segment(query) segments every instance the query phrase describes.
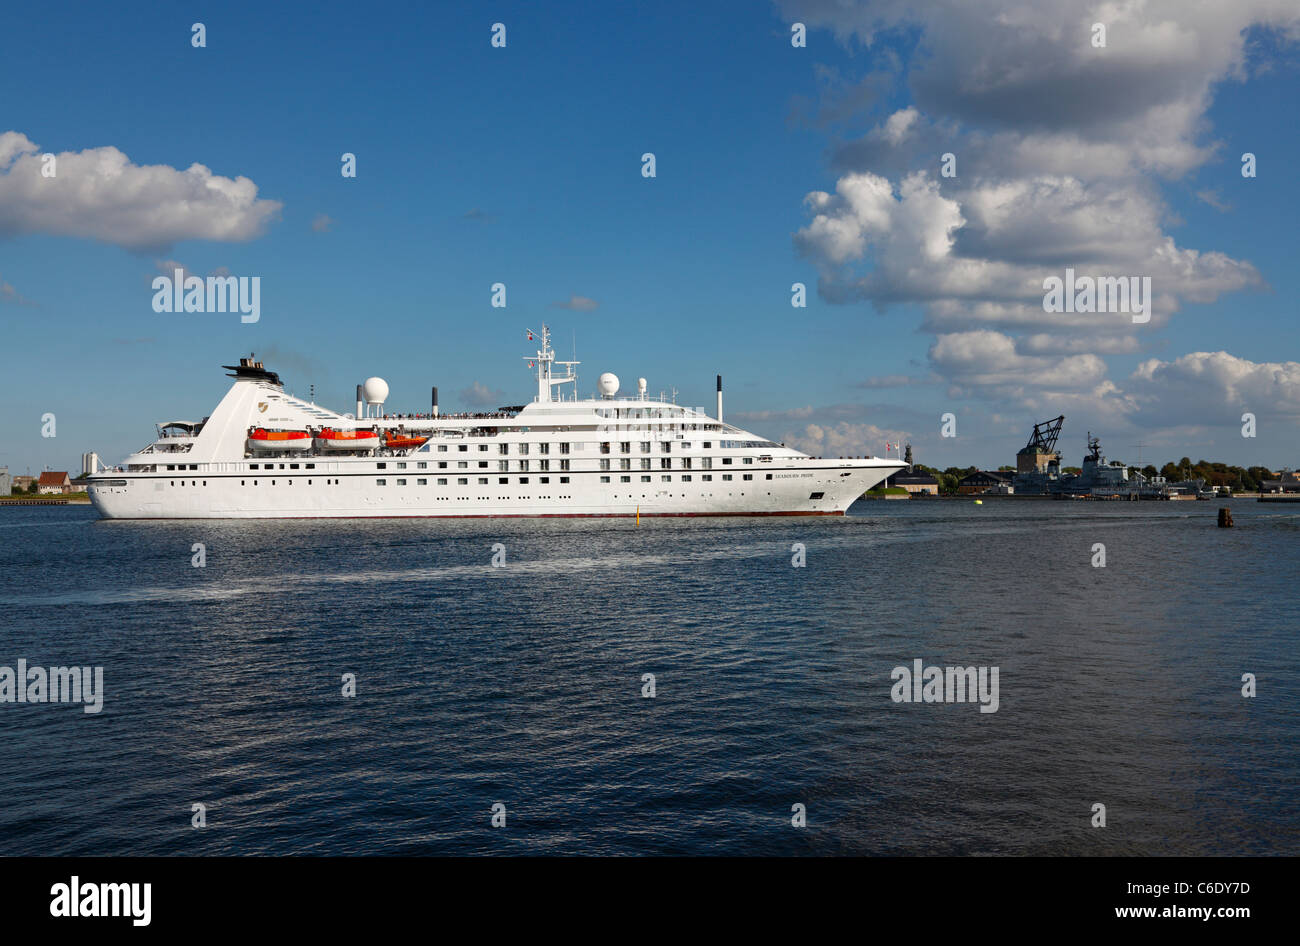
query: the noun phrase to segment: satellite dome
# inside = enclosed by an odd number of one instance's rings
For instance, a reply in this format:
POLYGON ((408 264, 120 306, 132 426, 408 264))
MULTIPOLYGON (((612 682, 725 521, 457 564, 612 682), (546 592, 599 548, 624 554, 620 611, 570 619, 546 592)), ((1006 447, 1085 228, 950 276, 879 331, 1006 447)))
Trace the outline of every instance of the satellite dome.
POLYGON ((607 397, 611 397, 616 394, 619 388, 619 380, 617 376, 610 372, 605 372, 600 375, 598 381, 598 385, 602 394, 607 397))
POLYGON ((381 404, 385 402, 389 394, 389 387, 386 381, 378 377, 371 377, 364 382, 363 389, 363 395, 366 402, 373 405, 381 404))
POLYGON ((637 383, 638 393, 642 396, 646 395, 647 387, 647 380, 644 378, 639 378, 637 383))

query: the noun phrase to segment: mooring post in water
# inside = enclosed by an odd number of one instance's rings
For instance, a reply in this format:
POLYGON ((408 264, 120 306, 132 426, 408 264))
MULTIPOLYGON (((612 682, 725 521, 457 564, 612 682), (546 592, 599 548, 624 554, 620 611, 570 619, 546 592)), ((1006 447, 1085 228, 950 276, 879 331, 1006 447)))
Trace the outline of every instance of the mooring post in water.
POLYGON ((1222 528, 1233 527, 1233 521, 1229 507, 1221 507, 1218 512, 1218 526, 1222 528))

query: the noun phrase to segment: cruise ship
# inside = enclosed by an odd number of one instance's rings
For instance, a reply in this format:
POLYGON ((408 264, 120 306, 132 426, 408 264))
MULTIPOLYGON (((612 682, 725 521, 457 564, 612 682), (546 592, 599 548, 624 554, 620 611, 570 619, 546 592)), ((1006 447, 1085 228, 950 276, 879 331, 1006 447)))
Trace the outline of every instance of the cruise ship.
POLYGON ((545 326, 539 335, 526 334, 541 347, 525 358, 536 373, 537 393, 529 404, 482 413, 440 414, 434 387, 430 411, 418 414, 385 413, 388 385, 378 377, 357 386, 356 413, 338 413, 286 393, 279 375, 251 356, 226 367, 234 383, 210 416, 202 420, 159 423, 157 439, 116 467, 103 468, 91 453, 88 494, 104 518, 137 519, 844 515, 852 502, 905 464, 882 458, 816 458, 723 422, 721 376, 717 385, 717 417, 647 394, 643 378, 634 397, 619 395, 619 381, 611 372, 600 375, 596 398, 578 398, 576 361, 557 361, 545 326))

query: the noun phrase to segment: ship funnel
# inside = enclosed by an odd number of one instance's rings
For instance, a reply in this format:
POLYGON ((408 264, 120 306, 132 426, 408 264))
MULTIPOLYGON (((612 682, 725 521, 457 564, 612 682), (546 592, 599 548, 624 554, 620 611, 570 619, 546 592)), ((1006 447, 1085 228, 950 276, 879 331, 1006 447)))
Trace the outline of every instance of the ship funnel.
POLYGON ((433 385, 431 394, 432 414, 433 418, 439 416, 439 410, 438 387, 433 385))
POLYGON ((364 415, 363 410, 364 406, 363 395, 363 387, 359 383, 356 387, 356 417, 359 421, 364 415))
POLYGON ((717 396, 716 417, 720 424, 723 418, 722 377, 719 373, 717 376, 717 396))

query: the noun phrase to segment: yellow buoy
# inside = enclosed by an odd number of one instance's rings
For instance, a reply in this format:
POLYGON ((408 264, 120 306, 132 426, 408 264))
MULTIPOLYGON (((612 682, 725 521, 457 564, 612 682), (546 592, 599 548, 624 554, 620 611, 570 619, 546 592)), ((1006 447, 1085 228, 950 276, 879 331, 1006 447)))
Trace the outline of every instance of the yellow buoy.
POLYGON ((982 505, 982 500, 977 499, 973 502, 978 505, 982 505))
POLYGON ((636 518, 635 522, 636 526, 639 526, 639 505, 636 510, 636 518))

